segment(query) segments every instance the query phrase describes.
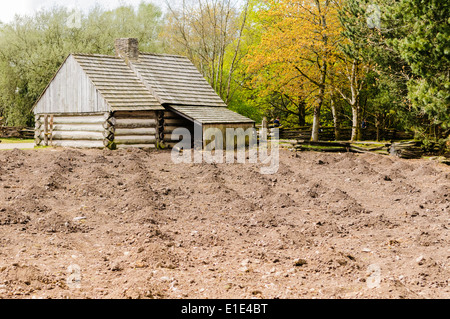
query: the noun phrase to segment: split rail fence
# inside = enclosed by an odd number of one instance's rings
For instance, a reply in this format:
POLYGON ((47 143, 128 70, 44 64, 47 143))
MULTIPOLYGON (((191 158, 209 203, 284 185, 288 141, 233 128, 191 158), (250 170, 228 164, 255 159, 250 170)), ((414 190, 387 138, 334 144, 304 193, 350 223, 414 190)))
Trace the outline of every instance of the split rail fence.
POLYGON ((29 139, 34 139, 34 128, 20 127, 12 127, 0 126, 0 138, 8 138, 29 139))

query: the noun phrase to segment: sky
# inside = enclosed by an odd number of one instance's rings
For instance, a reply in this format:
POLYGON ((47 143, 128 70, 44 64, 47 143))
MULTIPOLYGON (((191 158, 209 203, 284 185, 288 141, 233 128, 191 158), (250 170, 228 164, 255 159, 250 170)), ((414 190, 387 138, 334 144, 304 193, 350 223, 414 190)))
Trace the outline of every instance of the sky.
MULTIPOLYGON (((71 9, 77 8, 83 11, 87 11, 97 3, 106 8, 111 9, 117 7, 122 4, 129 4, 137 6, 143 0, 66 0, 9 0, 5 1, 0 1, 0 21, 6 23, 11 22, 16 14, 23 15, 33 15, 33 13, 42 9, 51 7, 55 5, 65 6, 71 9)), ((164 6, 165 0, 151 0, 146 2, 150 2, 164 6)))

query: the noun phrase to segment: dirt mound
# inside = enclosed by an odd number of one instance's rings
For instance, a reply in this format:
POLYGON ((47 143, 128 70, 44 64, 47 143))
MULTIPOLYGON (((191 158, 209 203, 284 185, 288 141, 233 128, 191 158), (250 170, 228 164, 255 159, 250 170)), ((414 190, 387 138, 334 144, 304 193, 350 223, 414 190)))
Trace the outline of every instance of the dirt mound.
POLYGON ((336 167, 343 169, 349 170, 355 168, 356 166, 356 162, 354 157, 352 156, 343 156, 341 160, 340 161, 336 163, 336 167))
POLYGON ((437 170, 430 165, 428 164, 424 164, 419 167, 419 168, 415 170, 414 174, 416 174, 420 176, 436 176, 440 173, 437 170))
POLYGON ((260 164, 173 164, 170 151, 150 152, 136 149, 115 151, 103 150, 45 149, 28 151, 0 151, 0 298, 141 298, 232 299, 269 298, 450 298, 446 265, 450 240, 448 225, 450 208, 449 167, 421 160, 408 161, 392 157, 370 154, 340 154, 280 151, 280 168, 275 175, 260 175, 260 164), (75 289, 67 284, 75 268, 79 270, 81 287, 75 289), (379 271, 379 286, 372 288, 374 269, 379 271))
POLYGON ((30 156, 30 153, 26 152, 27 151, 21 150, 16 148, 10 151, 7 151, 6 158, 9 160, 13 160, 15 161, 22 160, 30 156))
POLYGON ((426 199, 425 203, 430 204, 446 204, 450 203, 450 186, 448 185, 441 185, 436 188, 428 192, 427 193, 426 199))
POLYGON ((396 162, 390 166, 391 171, 393 172, 397 172, 405 174, 407 174, 415 170, 415 167, 410 164, 408 164, 403 160, 401 161, 396 162))
POLYGON ((374 229, 392 229, 396 228, 400 225, 394 221, 390 220, 385 214, 375 215, 377 214, 370 214, 368 215, 364 215, 359 219, 350 223, 349 226, 357 230, 374 229))
POLYGON ((57 213, 50 213, 38 218, 33 220, 32 224, 33 228, 42 233, 62 233, 66 234, 77 233, 87 233, 90 231, 90 227, 83 224, 85 219, 82 219, 75 221, 63 216, 57 213))
POLYGON ((296 206, 296 203, 289 194, 279 194, 277 195, 276 195, 274 203, 275 204, 277 205, 276 208, 287 208, 291 207, 296 206))
POLYGON ((343 191, 339 189, 335 189, 332 191, 328 193, 327 199, 329 203, 335 203, 340 202, 346 200, 351 200, 350 196, 344 191, 343 191))
POLYGON ((341 201, 337 204, 332 206, 330 204, 329 208, 331 211, 333 215, 342 215, 347 217, 351 217, 360 218, 361 215, 370 213, 370 210, 369 210, 365 208, 359 203, 355 200, 351 199, 347 199, 349 200, 341 201))
POLYGON ((319 198, 323 196, 328 192, 328 188, 320 181, 311 181, 307 183, 307 189, 306 193, 307 197, 309 197, 313 199, 319 198))
MULTIPOLYGON (((17 263, 5 270, 3 275, 11 281, 10 285, 21 285, 22 287, 18 289, 18 292, 26 293, 27 290, 31 292, 35 290, 39 290, 44 288, 48 285, 52 283, 52 279, 41 271, 37 266, 21 265, 17 263)), ((61 281, 61 284, 65 286, 65 282, 61 281)))
POLYGON ((389 166, 393 164, 395 160, 392 158, 388 156, 381 155, 370 153, 364 153, 359 156, 359 158, 364 160, 366 161, 372 165, 379 165, 384 167, 389 166))
POLYGON ((44 177, 43 182, 43 187, 48 191, 54 191, 59 189, 64 190, 65 188, 64 184, 65 185, 68 181, 69 180, 65 177, 59 172, 55 172, 49 176, 44 177))
POLYGON ((395 169, 390 169, 387 174, 383 176, 384 180, 388 181, 397 180, 406 179, 405 174, 404 176, 401 172, 401 170, 395 169))
POLYGON ((379 174, 378 172, 371 168, 371 165, 366 162, 361 164, 358 163, 352 170, 353 173, 359 175, 378 176, 379 174))
POLYGON ((0 208, 0 226, 11 225, 21 224, 22 225, 29 223, 31 217, 23 213, 18 212, 15 210, 11 208, 0 208))

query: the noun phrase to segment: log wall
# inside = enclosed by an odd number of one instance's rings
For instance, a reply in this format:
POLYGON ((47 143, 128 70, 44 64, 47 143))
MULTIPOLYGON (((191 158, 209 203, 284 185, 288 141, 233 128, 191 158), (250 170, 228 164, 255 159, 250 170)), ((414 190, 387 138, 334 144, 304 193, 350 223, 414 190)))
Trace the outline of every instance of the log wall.
MULTIPOLYGON (((165 148, 172 148, 181 141, 180 137, 173 134, 177 128, 187 128, 192 136, 191 146, 194 147, 194 123, 170 111, 118 111, 98 114, 80 115, 36 115, 35 140, 36 146, 54 146, 84 148, 102 148, 106 147, 113 148, 146 148, 150 149, 165 148)), ((225 137, 226 128, 233 128, 240 127, 245 130, 254 126, 251 124, 232 124, 228 125, 204 125, 202 132, 211 127, 218 128, 223 132, 225 137)))
POLYGON ((105 128, 105 124, 110 117, 110 113, 103 113, 101 114, 93 114, 81 116, 59 115, 37 115, 35 120, 36 124, 35 129, 35 142, 36 146, 57 146, 64 147, 87 148, 103 148, 108 145, 107 134, 108 130, 105 128))
POLYGON ((35 140, 36 146, 54 146, 84 148, 102 148, 107 147, 120 149, 134 147, 155 149, 159 146, 160 138, 159 132, 163 131, 159 126, 159 119, 161 116, 158 111, 135 111, 131 112, 119 112, 85 115, 75 115, 71 116, 67 115, 36 115, 35 140))
POLYGON ((160 111, 132 111, 128 112, 113 112, 114 124, 114 143, 118 149, 135 147, 136 148, 143 148, 154 149, 159 148, 160 142, 160 111))
MULTIPOLYGON (((254 128, 254 124, 244 123, 239 124, 238 122, 234 124, 216 124, 204 125, 202 129, 204 138, 208 129, 216 129, 220 131, 222 135, 223 139, 223 148, 226 149, 228 142, 232 146, 238 146, 239 142, 237 136, 234 136, 234 139, 230 141, 227 141, 227 129, 243 129, 246 134, 247 130, 254 128)), ((214 139, 203 139, 203 147, 206 148, 215 146, 214 141, 214 139)), ((245 145, 249 146, 250 137, 249 135, 245 135, 245 145)), ((252 136, 256 139, 258 136, 252 136)))
POLYGON ((173 148, 173 147, 182 140, 180 138, 173 135, 174 130, 178 128, 186 128, 190 131, 192 139, 192 146, 193 148, 194 128, 194 123, 184 118, 173 112, 165 111, 164 114, 164 121, 163 139, 165 147, 173 148))

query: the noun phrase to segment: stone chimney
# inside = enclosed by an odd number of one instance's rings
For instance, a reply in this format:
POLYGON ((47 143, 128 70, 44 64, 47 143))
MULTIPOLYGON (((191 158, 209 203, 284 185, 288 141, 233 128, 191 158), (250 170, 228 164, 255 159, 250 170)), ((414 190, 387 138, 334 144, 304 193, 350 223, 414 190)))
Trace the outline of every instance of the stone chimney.
POLYGON ((138 60, 139 56, 139 52, 138 47, 139 44, 138 39, 134 38, 120 38, 122 39, 117 39, 115 40, 115 44, 116 56, 120 57, 126 60, 126 61, 130 60, 133 61, 138 60))

